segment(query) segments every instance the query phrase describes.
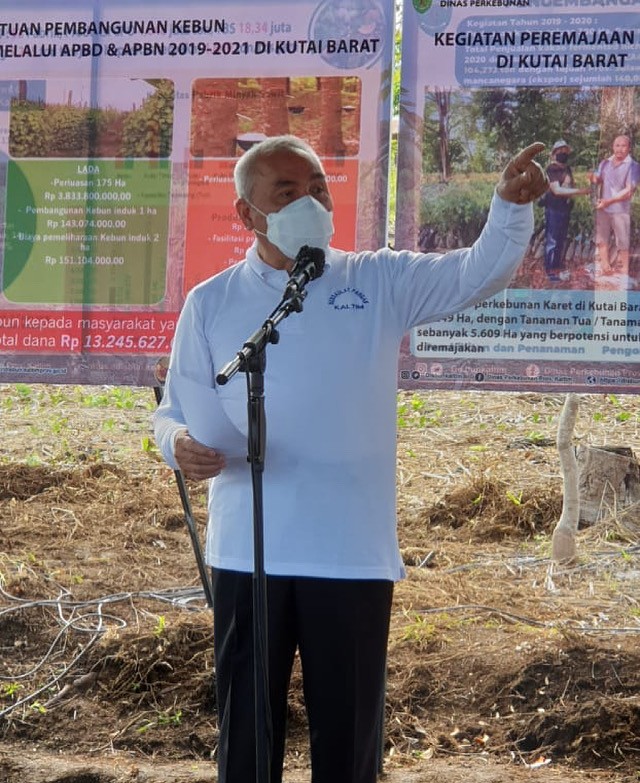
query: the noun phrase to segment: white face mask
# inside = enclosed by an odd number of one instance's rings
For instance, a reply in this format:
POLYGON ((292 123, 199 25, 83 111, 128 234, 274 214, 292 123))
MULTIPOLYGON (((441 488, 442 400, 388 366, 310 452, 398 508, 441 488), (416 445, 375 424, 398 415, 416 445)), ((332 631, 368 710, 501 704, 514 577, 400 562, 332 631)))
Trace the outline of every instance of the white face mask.
POLYGON ((251 206, 266 217, 267 223, 267 230, 266 234, 255 229, 256 233, 262 234, 288 258, 295 259, 301 247, 305 245, 321 249, 326 252, 334 232, 332 212, 326 209, 317 199, 307 195, 300 198, 283 207, 280 211, 266 214, 252 204, 251 206))

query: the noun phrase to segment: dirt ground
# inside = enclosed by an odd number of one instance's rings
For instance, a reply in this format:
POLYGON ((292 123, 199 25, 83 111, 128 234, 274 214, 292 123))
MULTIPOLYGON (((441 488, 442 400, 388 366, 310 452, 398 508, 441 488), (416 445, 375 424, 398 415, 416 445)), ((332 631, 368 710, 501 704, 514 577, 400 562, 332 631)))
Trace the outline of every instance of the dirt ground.
MULTIPOLYGON (((517 783, 521 781, 630 783, 640 779, 640 510, 610 501, 599 522, 579 533, 579 561, 561 569, 550 562, 550 535, 562 506, 562 484, 554 438, 564 397, 534 394, 424 393, 401 392, 398 399, 398 486, 400 542, 409 577, 396 587, 389 652, 383 779, 392 783, 517 783)), ((216 729, 211 614, 203 600, 194 555, 173 473, 161 461, 150 434, 153 390, 121 387, 75 387, 0 385, 0 663, 0 783, 198 783, 215 780, 216 729)), ((639 448, 640 403, 631 396, 591 395, 582 397, 575 443, 639 448)), ((300 677, 296 668, 291 690, 290 727, 285 779, 289 783, 309 782, 309 759, 300 677)), ((189 485, 198 534, 204 534, 204 484, 189 485)))

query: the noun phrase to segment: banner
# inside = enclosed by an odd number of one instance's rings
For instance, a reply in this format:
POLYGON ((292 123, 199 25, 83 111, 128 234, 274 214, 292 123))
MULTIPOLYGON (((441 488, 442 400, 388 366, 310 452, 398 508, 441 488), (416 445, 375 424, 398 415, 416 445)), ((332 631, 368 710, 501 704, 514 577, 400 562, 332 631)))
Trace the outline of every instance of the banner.
POLYGON ((386 241, 386 203, 393 32, 393 4, 376 0, 227 3, 82 1, 16 4, 0 0, 0 257, 3 271, 0 298, 0 382, 103 383, 153 385, 155 365, 169 354, 176 321, 188 289, 241 259, 252 239, 235 216, 232 171, 237 158, 260 139, 288 132, 308 140, 323 159, 335 204, 336 244, 346 249, 377 248, 386 241))
POLYGON ((469 245, 480 233, 500 171, 512 155, 535 140, 547 144, 539 160, 549 173, 553 190, 535 208, 535 229, 523 261, 508 290, 442 322, 428 324, 415 330, 403 346, 399 375, 403 387, 632 392, 640 390, 640 199, 635 193, 640 180, 636 138, 639 125, 640 29, 636 0, 612 2, 601 0, 407 0, 404 5, 401 112, 400 116, 396 247, 435 251, 469 245))

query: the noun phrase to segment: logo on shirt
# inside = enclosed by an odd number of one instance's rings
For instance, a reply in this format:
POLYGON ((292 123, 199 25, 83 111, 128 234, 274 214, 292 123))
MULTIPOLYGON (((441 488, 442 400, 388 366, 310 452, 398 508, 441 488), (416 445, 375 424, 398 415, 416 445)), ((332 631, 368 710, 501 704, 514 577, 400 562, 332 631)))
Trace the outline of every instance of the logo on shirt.
POLYGON ((348 287, 338 290, 331 294, 328 301, 329 306, 336 310, 362 310, 370 303, 364 293, 357 289, 352 287, 348 287))

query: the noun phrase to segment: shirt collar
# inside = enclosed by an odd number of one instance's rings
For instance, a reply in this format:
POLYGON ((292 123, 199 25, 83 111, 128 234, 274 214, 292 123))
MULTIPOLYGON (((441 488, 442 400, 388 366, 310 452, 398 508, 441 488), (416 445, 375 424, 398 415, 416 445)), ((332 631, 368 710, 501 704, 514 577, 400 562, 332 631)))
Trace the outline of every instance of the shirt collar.
MULTIPOLYGON (((248 249, 246 255, 245 260, 252 272, 260 277, 269 286, 283 291, 289 278, 289 273, 285 270, 279 270, 265 263, 260 257, 258 253, 258 245, 256 240, 248 249)), ((325 262, 325 271, 329 269, 330 265, 330 258, 333 251, 329 249, 325 262)))
POLYGON ((287 271, 277 269, 265 263, 260 257, 258 253, 258 245, 256 240, 248 250, 246 256, 246 261, 252 272, 263 280, 272 287, 284 289, 287 280, 289 276, 287 271))

